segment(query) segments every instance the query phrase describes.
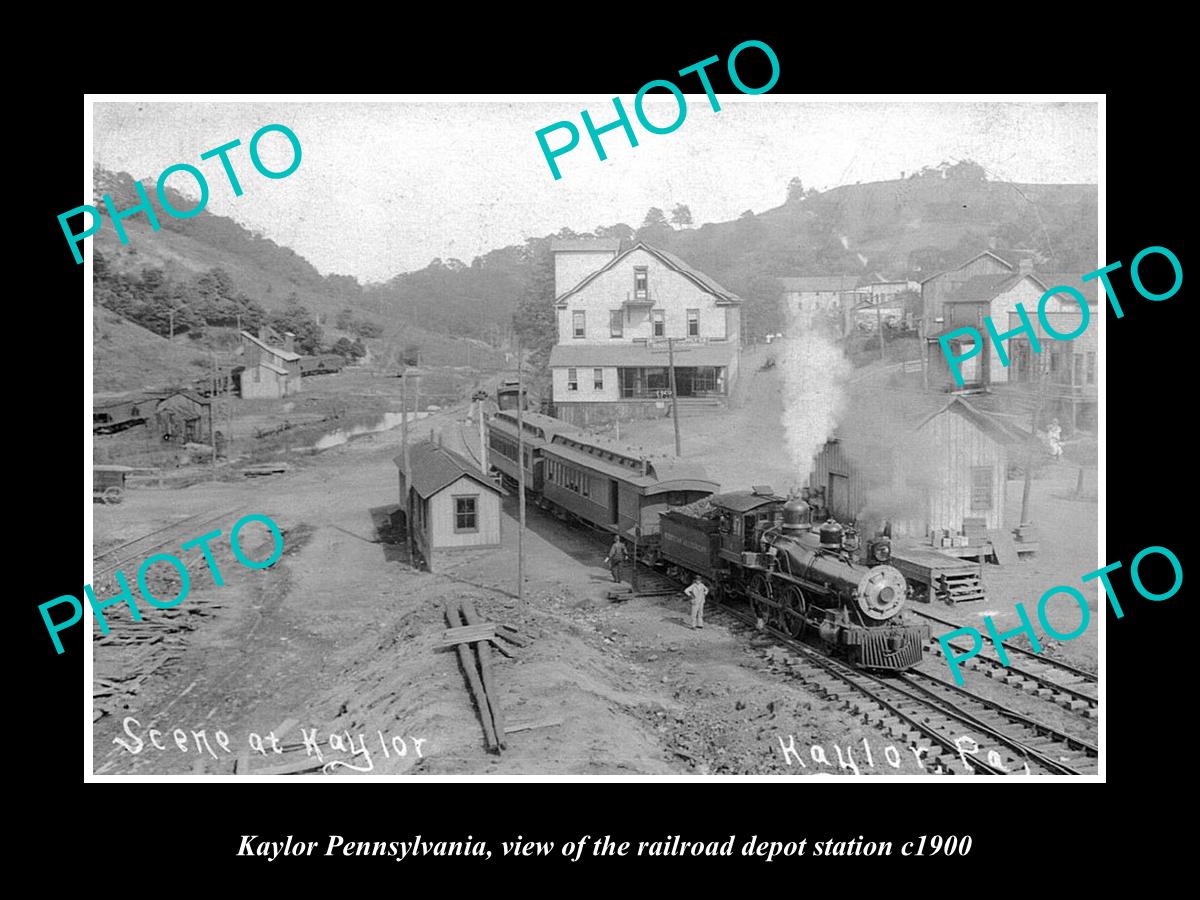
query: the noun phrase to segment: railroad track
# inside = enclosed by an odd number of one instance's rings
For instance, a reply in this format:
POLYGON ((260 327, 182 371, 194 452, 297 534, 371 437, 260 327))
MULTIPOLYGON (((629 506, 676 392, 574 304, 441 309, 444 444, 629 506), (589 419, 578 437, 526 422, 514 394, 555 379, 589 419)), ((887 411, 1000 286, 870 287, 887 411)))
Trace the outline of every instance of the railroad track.
POLYGON ((216 513, 198 513, 154 530, 103 552, 93 557, 93 581, 114 571, 129 562, 142 560, 153 551, 170 543, 191 540, 205 533, 208 527, 219 520, 228 519, 245 508, 246 504, 242 503, 216 513))
MULTIPOLYGON (((984 675, 1001 681, 1017 689, 1029 691, 1089 718, 1098 716, 1098 686, 1096 676, 1081 669, 1005 641, 1001 643, 1011 662, 1006 666, 999 659, 991 642, 985 640, 983 648, 977 655, 961 663, 962 667, 980 672, 984 675)), ((912 607, 907 609, 928 620, 955 630, 963 626, 912 607)), ((924 648, 927 653, 945 659, 944 650, 936 638, 924 648)), ((968 651, 973 643, 963 637, 949 640, 950 645, 958 651, 968 651)))
MULTIPOLYGON (((820 696, 843 703, 844 707, 895 738, 924 749, 923 763, 937 771, 953 773, 1083 775, 1096 773, 1098 753, 1094 746, 992 701, 918 671, 881 677, 825 655, 769 626, 764 629, 784 649, 784 661, 792 675, 820 696)), ((724 603, 715 608, 738 622, 745 630, 756 630, 752 614, 724 603)))

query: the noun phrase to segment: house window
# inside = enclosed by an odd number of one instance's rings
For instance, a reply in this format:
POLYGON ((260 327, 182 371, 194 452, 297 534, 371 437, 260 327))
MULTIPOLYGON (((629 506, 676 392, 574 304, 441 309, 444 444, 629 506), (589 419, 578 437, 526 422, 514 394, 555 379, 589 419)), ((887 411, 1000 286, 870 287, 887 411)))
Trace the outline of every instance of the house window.
POLYGON ((698 337, 700 333, 699 326, 699 309, 689 309, 686 311, 687 317, 687 335, 690 337, 698 337))
POLYGON ((477 502, 477 495, 462 497, 458 496, 454 497, 455 515, 455 533, 478 531, 477 502))
POLYGON ((1087 364, 1086 384, 1096 384, 1096 356, 1095 352, 1088 351, 1086 355, 1087 364))
POLYGON ((577 339, 585 337, 586 328, 585 325, 585 311, 575 311, 573 314, 573 337, 577 339))
POLYGON ((648 276, 647 267, 641 266, 634 269, 634 295, 635 299, 646 299, 648 296, 648 276))
POLYGON ((1075 354, 1074 359, 1074 384, 1084 384, 1084 374, 1085 358, 1083 354, 1075 354))
POLYGON ((578 385, 577 368, 569 368, 567 376, 567 391, 578 391, 578 385))
POLYGON ((619 338, 623 337, 623 311, 619 309, 615 310, 610 310, 610 337, 615 338, 619 338))
POLYGON ((652 332, 654 337, 661 337, 665 336, 665 312, 661 309, 656 309, 652 311, 652 332))
POLYGON ((593 373, 593 382, 594 390, 599 391, 603 391, 604 387, 603 370, 602 368, 594 368, 593 373))
POLYGON ((971 507, 972 511, 981 510, 991 510, 993 501, 992 492, 994 467, 988 466, 972 466, 971 471, 971 507))

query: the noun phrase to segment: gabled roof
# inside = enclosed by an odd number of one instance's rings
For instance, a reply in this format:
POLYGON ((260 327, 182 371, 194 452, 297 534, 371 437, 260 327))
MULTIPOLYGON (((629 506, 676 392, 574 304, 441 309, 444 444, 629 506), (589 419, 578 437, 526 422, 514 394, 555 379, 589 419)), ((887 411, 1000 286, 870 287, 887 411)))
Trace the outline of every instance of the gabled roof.
POLYGON ((606 252, 617 253, 620 248, 620 239, 583 238, 585 239, 557 239, 551 241, 550 248, 551 253, 564 252, 606 252))
MULTIPOLYGON (((465 476, 498 494, 504 493, 499 487, 484 477, 477 467, 458 454, 429 440, 424 440, 410 446, 409 454, 412 471, 411 485, 422 498, 427 499, 465 476)), ((403 471, 404 458, 402 454, 394 458, 395 465, 403 471)))
POLYGON ((242 331, 240 336, 252 342, 261 348, 287 361, 295 361, 301 358, 300 354, 280 348, 271 346, 248 332, 242 331))
POLYGON ((673 254, 652 247, 641 241, 622 253, 616 256, 602 267, 593 272, 556 299, 556 306, 563 306, 567 298, 579 291, 603 273, 614 267, 624 258, 635 251, 640 249, 654 256, 670 269, 677 272, 694 283, 702 290, 716 297, 720 304, 741 304, 742 298, 724 288, 708 276, 693 268, 673 254))
POLYGON ((176 389, 165 393, 159 402, 160 405, 164 402, 176 396, 182 396, 195 403, 206 406, 210 406, 212 401, 189 389, 176 389))
POLYGON ((1004 273, 990 275, 974 276, 965 282, 944 299, 943 303, 987 302, 1006 292, 1026 278, 1032 279, 1043 292, 1048 288, 1038 276, 1025 273, 1004 273))
POLYGON ((1010 270, 1016 270, 1020 259, 1025 257, 1014 255, 1025 251, 1007 251, 985 250, 976 254, 953 268, 937 272, 924 279, 919 283, 923 284, 946 273, 960 270, 975 261, 985 256, 990 256, 1010 270))
POLYGON ((933 419, 946 412, 954 412, 962 416, 999 443, 1008 444, 1022 444, 1029 439, 1028 435, 973 406, 962 397, 956 396, 947 403, 923 418, 916 426, 916 430, 921 429, 933 419))
POLYGON ((852 291, 859 285, 860 275, 816 275, 807 276, 782 277, 778 279, 783 286, 785 291, 803 293, 852 291))
MULTIPOLYGON (((1098 303, 1098 278, 1085 282, 1081 282, 1081 274, 1060 273, 1038 273, 1036 277, 1041 283, 1045 284, 1047 290, 1059 286, 1066 286, 1071 287, 1080 292, 1091 307, 1098 303)), ((1063 299, 1070 304, 1069 295, 1062 295, 1063 299)))

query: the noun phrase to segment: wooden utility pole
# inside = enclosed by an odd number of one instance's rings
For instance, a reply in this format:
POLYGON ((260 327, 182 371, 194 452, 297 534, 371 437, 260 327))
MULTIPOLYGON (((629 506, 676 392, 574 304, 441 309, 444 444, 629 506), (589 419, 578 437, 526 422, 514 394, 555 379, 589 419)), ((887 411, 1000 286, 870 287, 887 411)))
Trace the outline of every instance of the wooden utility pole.
POLYGON ((211 389, 209 399, 209 408, 210 430, 209 438, 212 446, 212 465, 215 470, 217 464, 217 454, 216 437, 214 415, 214 408, 217 402, 217 382, 215 352, 210 350, 211 373, 212 379, 211 389))
POLYGON ((676 380, 673 351, 673 338, 667 338, 668 348, 670 383, 672 398, 672 413, 674 428, 675 450, 676 457, 681 457, 681 444, 678 414, 676 380))
POLYGON ((1043 361, 1036 355, 1032 355, 1035 365, 1040 370, 1038 390, 1031 414, 1031 437, 1027 451, 1019 525, 1029 524, 1029 504, 1031 491, 1032 471, 1034 459, 1034 448, 1037 437, 1037 425, 1043 406, 1049 366, 1043 367, 1038 364, 1043 361))
POLYGON ((402 460, 404 477, 405 493, 404 497, 406 541, 408 547, 410 564, 414 561, 412 527, 411 478, 408 433, 407 370, 401 375, 402 385, 402 420, 401 424, 402 438, 402 460))
POLYGON ((878 301, 875 305, 877 316, 877 326, 880 355, 882 361, 885 357, 885 347, 882 320, 881 310, 883 299, 883 295, 879 295, 878 301))
POLYGON ((922 315, 918 322, 918 333, 922 375, 923 390, 928 391, 929 387, 928 356, 928 346, 926 338, 927 328, 923 310, 922 315))
POLYGON ((480 447, 480 461, 482 472, 485 477, 488 475, 490 467, 488 457, 488 451, 485 432, 484 409, 485 400, 481 399, 477 399, 478 411, 478 427, 480 447))
POLYGON ((518 382, 517 424, 518 438, 517 442, 518 452, 517 464, 518 472, 518 495, 519 517, 518 546, 518 600, 523 602, 523 536, 526 524, 525 473, 523 431, 523 354, 522 345, 519 338, 517 348, 518 382))

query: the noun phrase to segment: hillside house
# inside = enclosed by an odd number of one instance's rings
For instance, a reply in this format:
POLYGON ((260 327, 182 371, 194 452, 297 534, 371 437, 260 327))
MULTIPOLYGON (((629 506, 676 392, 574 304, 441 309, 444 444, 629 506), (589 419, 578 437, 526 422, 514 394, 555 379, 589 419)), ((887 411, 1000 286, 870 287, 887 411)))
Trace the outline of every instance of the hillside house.
POLYGON ((616 241, 577 240, 553 242, 558 340, 550 355, 553 400, 558 417, 576 424, 661 414, 671 391, 668 339, 673 347, 677 397, 726 399, 737 377, 740 354, 740 298, 672 254, 640 242, 622 254, 616 241))
MULTIPOLYGON (((1025 333, 1010 339, 1006 345, 1010 358, 1008 378, 1010 384, 1040 384, 1045 377, 1045 417, 1059 417, 1070 434, 1079 428, 1095 431, 1097 427, 1098 387, 1098 317, 1103 314, 1097 305, 1098 299, 1097 280, 1081 283, 1078 276, 1057 273, 1038 275, 1039 280, 1051 288, 1060 285, 1074 287, 1083 294, 1089 308, 1089 324, 1079 336, 1068 341, 1056 340, 1045 331, 1036 315, 1029 316, 1041 347, 1041 353, 1033 353, 1031 341, 1025 333)), ((1068 296, 1063 300, 1057 297, 1047 304, 1046 320, 1053 330, 1060 334, 1071 334, 1080 326, 1081 314, 1078 303, 1068 296)), ((1008 330, 1016 329, 1021 324, 1015 311, 1008 311, 1008 330)))
MULTIPOLYGON (((1021 325, 1016 304, 1021 304, 1038 333, 1044 352, 1070 354, 1069 342, 1047 341, 1038 321, 1038 308, 1042 296, 1052 286, 1068 284, 1079 289, 1078 276, 1072 281, 1054 281, 1033 273, 1031 261, 1022 259, 1014 272, 975 276, 946 290, 941 299, 943 322, 937 331, 930 335, 930 384, 943 386, 947 390, 958 390, 937 338, 966 325, 978 329, 983 339, 984 351, 963 363, 961 372, 965 387, 988 388, 1014 380, 1014 366, 1029 364, 1028 340, 1023 334, 1003 342, 1010 363, 1005 366, 985 324, 984 317, 990 317, 998 332, 1005 333, 1021 325)), ((1055 319, 1078 324, 1079 306, 1069 295, 1055 295, 1048 300, 1045 309, 1048 321, 1060 332, 1069 333, 1074 326, 1054 325, 1055 319)), ((975 343, 969 335, 956 339, 956 353, 962 354, 975 343)))
POLYGON ((213 436, 213 407, 211 401, 190 390, 174 390, 163 396, 154 406, 154 430, 162 440, 182 445, 190 442, 210 444, 213 436))
POLYGON ((411 486, 406 484, 403 454, 393 459, 399 471, 400 508, 413 510, 408 526, 415 557, 420 557, 428 571, 436 571, 454 551, 498 547, 501 543, 501 497, 505 492, 481 473, 479 468, 461 456, 429 439, 410 445, 411 486))
POLYGON ((267 343, 265 330, 257 337, 244 331, 241 334, 243 367, 239 373, 240 396, 247 399, 257 398, 276 399, 299 392, 302 388, 301 356, 294 350, 294 335, 286 333, 283 347, 275 347, 267 343))

